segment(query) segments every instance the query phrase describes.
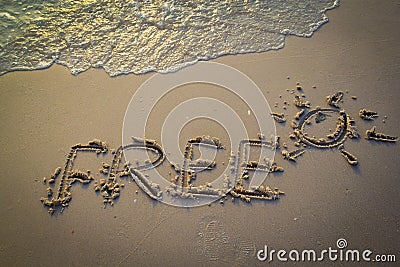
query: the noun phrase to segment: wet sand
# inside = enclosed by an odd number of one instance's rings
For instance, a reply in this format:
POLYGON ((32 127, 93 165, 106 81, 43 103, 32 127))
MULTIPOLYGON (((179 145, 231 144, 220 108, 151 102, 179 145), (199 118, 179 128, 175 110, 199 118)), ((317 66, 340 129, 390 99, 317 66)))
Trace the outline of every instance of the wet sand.
MULTIPOLYGON (((222 57, 213 61, 229 65, 245 73, 260 87, 274 112, 288 114, 286 123, 276 123, 277 134, 286 141, 291 132, 290 121, 297 111, 293 106, 293 95, 285 89, 295 89, 298 81, 313 107, 326 105, 326 97, 340 90, 345 92, 343 106, 359 128, 361 139, 345 141, 345 149, 357 157, 359 164, 354 167, 348 164, 339 151, 310 148, 293 163, 285 160, 278 152, 274 160, 286 171, 270 175, 265 183, 286 192, 279 201, 254 201, 247 203, 238 199, 220 204, 189 209, 172 207, 152 200, 133 183, 127 182, 114 206, 104 209, 102 199, 92 190, 93 185, 73 185, 73 200, 63 213, 50 216, 39 199, 47 193, 42 179, 64 164, 71 145, 99 138, 115 149, 121 144, 121 132, 124 114, 130 99, 139 86, 153 74, 137 76, 131 75, 110 78, 103 70, 91 70, 74 77, 63 66, 55 66, 41 71, 9 73, 0 77, 1 140, 0 197, 1 221, 0 262, 1 266, 54 266, 91 266, 95 265, 116 266, 186 266, 267 265, 256 259, 255 252, 266 245, 276 249, 311 249, 320 250, 335 246, 339 237, 347 240, 349 249, 369 249, 377 253, 395 254, 399 261, 400 225, 399 179, 400 175, 398 144, 382 143, 364 139, 364 133, 375 125, 380 132, 399 136, 400 126, 397 120, 400 111, 398 87, 400 83, 399 44, 400 40, 398 11, 400 7, 396 1, 342 1, 340 8, 328 12, 330 22, 308 39, 288 37, 285 49, 263 53, 222 57), (379 116, 372 121, 364 121, 357 113, 364 108, 378 112, 379 116), (285 111, 283 101, 288 101, 291 105, 285 111)), ((103 161, 110 162, 111 156, 87 154, 77 158, 77 167, 93 170, 95 180, 103 177, 97 173, 103 161)), ((185 139, 204 134, 225 136, 217 125, 200 122, 184 132, 185 139)), ((194 87, 189 92, 178 94, 181 100, 197 95, 215 96, 224 99, 224 92, 205 87, 194 87)), ((160 129, 161 114, 150 126, 157 139, 160 129)), ((171 96, 159 111, 167 113, 174 104, 171 96)), ((248 110, 239 104, 238 113, 245 116, 248 110)), ((292 142, 287 141, 290 150, 296 149, 292 142)), ((324 265, 333 264, 325 260, 324 265)))

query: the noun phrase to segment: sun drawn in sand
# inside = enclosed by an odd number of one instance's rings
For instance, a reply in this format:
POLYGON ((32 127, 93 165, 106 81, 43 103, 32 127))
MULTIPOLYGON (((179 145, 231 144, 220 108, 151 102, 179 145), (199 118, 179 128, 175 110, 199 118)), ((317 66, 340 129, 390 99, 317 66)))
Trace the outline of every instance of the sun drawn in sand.
MULTIPOLYGON (((311 103, 305 99, 305 94, 297 95, 293 89, 290 93, 295 94, 293 104, 299 110, 294 116, 291 122, 292 133, 288 136, 293 140, 295 146, 300 148, 290 151, 286 150, 287 144, 283 144, 284 149, 282 149, 281 153, 284 159, 291 161, 296 162, 297 158, 306 152, 306 147, 311 147, 319 149, 337 149, 350 165, 354 166, 358 165, 358 161, 357 157, 345 150, 344 145, 346 139, 359 139, 360 137, 355 122, 345 110, 341 108, 344 96, 344 92, 340 91, 326 97, 326 102, 329 107, 319 107, 311 108, 311 103), (329 133, 321 137, 317 137, 308 133, 308 131, 315 127, 322 124, 327 120, 332 118, 336 118, 335 129, 329 129, 329 133)), ((386 142, 393 143, 397 141, 398 137, 376 132, 376 126, 365 132, 365 139, 380 142, 386 142)), ((374 111, 365 109, 360 109, 359 114, 360 118, 364 120, 373 120, 378 117, 378 113, 374 111)), ((286 123, 285 114, 274 112, 271 114, 278 123, 286 123)), ((303 88, 298 84, 296 89, 301 92, 303 88)), ((289 105, 285 100, 283 105, 289 105)), ((352 99, 357 99, 354 95, 352 99)))

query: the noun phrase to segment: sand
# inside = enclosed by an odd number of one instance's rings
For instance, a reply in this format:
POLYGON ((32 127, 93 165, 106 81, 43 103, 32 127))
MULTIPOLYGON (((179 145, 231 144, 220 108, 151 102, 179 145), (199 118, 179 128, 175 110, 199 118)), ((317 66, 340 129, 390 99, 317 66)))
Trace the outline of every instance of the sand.
MULTIPOLYGON (((304 93, 313 108, 326 105, 326 97, 340 91, 345 92, 342 106, 355 121, 361 136, 358 140, 345 140, 345 150, 357 158, 358 166, 350 166, 338 150, 310 148, 292 163, 277 153, 275 161, 284 168, 284 173, 274 173, 268 177, 266 184, 286 192, 278 201, 254 201, 247 203, 238 199, 196 208, 177 208, 152 200, 132 182, 127 181, 113 207, 103 208, 102 198, 94 192, 93 185, 74 185, 72 189, 73 199, 63 213, 50 216, 39 199, 47 193, 42 179, 49 176, 58 167, 63 165, 72 145, 87 142, 95 138, 106 141, 111 148, 117 148, 121 143, 121 132, 124 113, 130 99, 139 86, 153 74, 137 76, 131 75, 110 78, 103 70, 90 70, 75 77, 63 66, 54 66, 46 70, 10 73, 0 77, 1 140, 0 197, 1 220, 0 265, 5 266, 75 266, 103 265, 108 266, 192 266, 267 265, 258 261, 254 253, 265 245, 277 249, 311 249, 320 250, 335 246, 338 238, 345 238, 350 249, 370 249, 376 253, 393 254, 399 259, 400 227, 400 206, 398 189, 400 185, 399 145, 364 139, 364 133, 375 125, 378 132, 396 136, 400 135, 400 125, 397 120, 400 113, 399 96, 400 73, 399 52, 400 32, 399 5, 397 1, 343 0, 340 8, 328 12, 330 22, 322 27, 311 39, 288 37, 285 49, 263 53, 221 57, 213 61, 229 65, 248 75, 261 89, 269 102, 273 112, 288 114, 286 123, 276 123, 277 133, 288 146, 288 152, 297 149, 290 140, 290 121, 296 114, 290 89, 295 89, 296 94, 304 93), (363 108, 377 112, 380 116, 366 122, 357 115, 363 108), (303 92, 297 92, 298 81, 303 92)), ((165 104, 159 110, 160 114, 174 106, 176 101, 198 95, 225 97, 224 92, 205 87, 190 87, 181 89, 178 100, 166 97, 165 104)), ((77 156, 77 166, 85 170, 90 169, 95 179, 102 178, 98 172, 102 162, 110 162, 112 157, 87 153, 83 157, 77 156)), ((203 134, 226 137, 218 125, 202 121, 183 132, 184 140, 203 134)), ((157 140, 163 115, 150 126, 157 140)), ((237 113, 246 116, 247 107, 237 105, 237 113)), ((250 117, 247 122, 251 128, 252 121, 250 117)), ((254 129, 252 138, 258 137, 254 129)), ((324 265, 333 264, 325 260, 324 265)), ((227 101, 235 101, 228 96, 227 101)))

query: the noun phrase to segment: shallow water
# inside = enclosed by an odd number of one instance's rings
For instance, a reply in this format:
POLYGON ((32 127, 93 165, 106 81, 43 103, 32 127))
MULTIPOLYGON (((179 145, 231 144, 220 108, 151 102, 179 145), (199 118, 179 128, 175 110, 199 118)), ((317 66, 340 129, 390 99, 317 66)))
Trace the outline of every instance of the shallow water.
POLYGON ((210 1, 204 0, 193 2, 183 1, 115 1, 107 0, 89 1, 64 0, 58 1, 18 1, 4 0, 0 8, 0 75, 15 70, 31 70, 45 68, 55 63, 67 66, 74 75, 91 68, 103 68, 111 76, 130 73, 145 73, 150 71, 171 72, 200 60, 208 60, 222 55, 265 51, 282 48, 287 35, 310 37, 320 26, 329 20, 323 12, 339 5, 339 0, 331 0, 283 1, 279 0, 259 1, 210 1))

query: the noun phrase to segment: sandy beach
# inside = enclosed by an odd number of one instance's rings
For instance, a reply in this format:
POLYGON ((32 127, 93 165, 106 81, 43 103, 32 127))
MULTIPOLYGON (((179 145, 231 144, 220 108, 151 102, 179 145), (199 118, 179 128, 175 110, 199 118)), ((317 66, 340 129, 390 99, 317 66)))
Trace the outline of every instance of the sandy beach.
MULTIPOLYGON (((357 157, 359 164, 354 167, 348 164, 338 150, 310 148, 294 163, 284 160, 280 152, 276 152, 275 161, 285 172, 270 174, 264 184, 283 190, 286 194, 276 201, 253 201, 249 203, 229 197, 223 204, 216 202, 209 206, 190 208, 176 208, 151 199, 134 183, 127 180, 119 198, 113 207, 103 208, 103 199, 93 191, 93 184, 85 185, 75 184, 72 189, 73 199, 62 214, 49 215, 39 199, 47 194, 43 177, 49 177, 56 167, 63 166, 72 145, 97 138, 107 142, 110 148, 116 148, 122 144, 121 132, 125 112, 130 100, 140 85, 154 74, 120 76, 111 78, 102 69, 91 69, 77 76, 72 76, 66 67, 56 65, 44 70, 8 73, 0 77, 0 114, 1 118, 0 209, 2 213, 0 232, 0 266, 9 266, 262 266, 283 264, 277 260, 268 263, 257 260, 256 253, 266 245, 274 249, 313 249, 318 251, 336 246, 337 239, 345 238, 349 249, 370 250, 377 254, 393 254, 400 261, 400 209, 399 188, 400 184, 399 143, 378 142, 364 139, 365 132, 375 125, 378 132, 400 136, 400 100, 399 96, 400 72, 399 49, 400 5, 399 1, 355 0, 342 0, 339 8, 327 12, 330 22, 324 25, 310 38, 287 37, 284 49, 262 53, 224 56, 211 61, 225 64, 242 72, 256 83, 270 104, 272 111, 287 114, 287 123, 276 123, 276 132, 291 150, 296 149, 289 137, 292 131, 290 123, 296 112, 291 91, 299 83, 306 98, 313 107, 326 105, 326 97, 339 91, 344 91, 343 107, 354 120, 362 138, 345 141, 345 148, 357 157), (357 113, 364 108, 378 112, 379 117, 371 121, 362 120, 357 113), (284 100, 291 104, 284 110, 284 100)), ((166 96, 149 127, 154 139, 159 139, 163 119, 177 103, 195 96, 215 97, 234 104, 236 100, 224 91, 208 86, 199 87, 187 85, 166 96)), ((204 120, 184 128, 182 142, 198 135, 220 136, 224 142, 228 137, 218 124, 204 120)), ((110 162, 113 156, 89 154, 77 158, 76 167, 91 170, 96 180, 103 178, 98 172, 102 162, 110 162)), ((324 260, 323 265, 361 266, 357 263, 324 260)), ((239 103, 236 107, 238 114, 246 116, 247 108, 239 103)), ((299 266, 311 266, 309 262, 287 262, 299 266)), ((381 266, 395 266, 395 263, 374 263, 381 266)), ((248 118, 247 123, 252 128, 252 119, 248 118)))

